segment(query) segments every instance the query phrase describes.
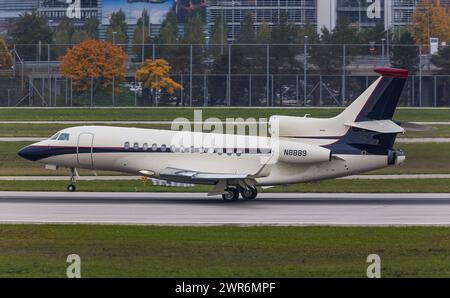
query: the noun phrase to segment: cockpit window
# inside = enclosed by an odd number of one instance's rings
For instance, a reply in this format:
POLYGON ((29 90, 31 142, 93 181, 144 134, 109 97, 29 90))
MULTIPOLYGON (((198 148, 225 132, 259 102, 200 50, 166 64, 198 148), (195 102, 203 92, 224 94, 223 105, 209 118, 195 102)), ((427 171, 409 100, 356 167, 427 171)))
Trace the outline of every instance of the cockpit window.
POLYGON ((60 133, 57 133, 51 137, 50 140, 55 140, 59 137, 60 133))
POLYGON ((68 133, 61 133, 59 137, 58 136, 58 141, 68 141, 70 136, 68 133))

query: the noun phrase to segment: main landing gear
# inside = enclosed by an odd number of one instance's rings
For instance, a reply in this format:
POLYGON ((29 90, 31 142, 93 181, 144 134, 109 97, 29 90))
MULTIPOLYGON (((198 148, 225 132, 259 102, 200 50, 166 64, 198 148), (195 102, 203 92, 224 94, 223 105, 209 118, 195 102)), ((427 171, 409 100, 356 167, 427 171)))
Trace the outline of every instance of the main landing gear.
POLYGON ((241 187, 228 187, 225 191, 225 192, 222 196, 223 200, 226 202, 234 202, 238 201, 239 197, 240 194, 244 200, 254 200, 257 196, 257 189, 254 187, 243 188, 241 187))
POLYGON ((70 177, 70 183, 67 187, 67 191, 70 192, 74 192, 76 191, 76 187, 75 183, 76 181, 76 177, 78 176, 77 172, 75 168, 71 168, 69 169, 70 177))

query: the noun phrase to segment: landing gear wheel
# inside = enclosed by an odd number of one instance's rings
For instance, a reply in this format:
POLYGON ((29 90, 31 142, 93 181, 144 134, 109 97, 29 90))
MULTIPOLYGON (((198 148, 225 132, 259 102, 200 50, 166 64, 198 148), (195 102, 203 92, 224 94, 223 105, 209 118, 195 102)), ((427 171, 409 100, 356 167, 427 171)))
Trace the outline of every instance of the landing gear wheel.
POLYGON ((73 184, 71 184, 67 186, 67 191, 70 192, 75 192, 76 190, 76 186, 73 184))
POLYGON ((226 202, 234 202, 238 200, 239 198, 239 192, 237 188, 228 188, 225 190, 225 194, 222 195, 223 200, 226 202))
POLYGON ((246 200, 252 200, 256 199, 258 192, 257 194, 257 189, 253 187, 248 187, 250 188, 243 188, 241 189, 241 193, 242 197, 246 200))

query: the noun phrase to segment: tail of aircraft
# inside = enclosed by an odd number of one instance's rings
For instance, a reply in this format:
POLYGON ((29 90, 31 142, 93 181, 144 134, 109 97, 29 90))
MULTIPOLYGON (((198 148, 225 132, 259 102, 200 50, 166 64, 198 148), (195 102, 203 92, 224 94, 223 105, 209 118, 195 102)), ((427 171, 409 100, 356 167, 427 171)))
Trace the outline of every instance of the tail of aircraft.
POLYGON ((408 71, 403 69, 379 68, 374 71, 382 75, 379 79, 378 79, 363 93, 342 113, 338 116, 345 122, 354 123, 377 120, 392 120, 408 75, 408 71))
POLYGON ((388 165, 399 164, 404 158, 403 152, 393 149, 394 144, 398 133, 403 133, 405 130, 392 120, 396 109, 408 75, 408 71, 400 69, 380 68, 374 71, 382 75, 345 110, 339 115, 335 119, 351 129, 335 143, 329 146, 335 153, 343 153, 358 154, 358 152, 365 152, 369 154, 379 154, 388 156, 388 165))

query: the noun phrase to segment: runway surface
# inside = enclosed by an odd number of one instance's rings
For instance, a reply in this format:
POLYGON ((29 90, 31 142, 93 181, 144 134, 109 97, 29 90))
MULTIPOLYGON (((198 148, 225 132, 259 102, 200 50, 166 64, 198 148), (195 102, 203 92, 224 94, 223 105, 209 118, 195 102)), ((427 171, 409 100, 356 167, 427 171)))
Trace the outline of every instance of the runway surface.
POLYGON ((312 225, 378 226, 397 225, 443 225, 450 226, 450 194, 261 194, 257 201, 240 201, 236 203, 225 203, 218 197, 207 198, 205 194, 181 193, 76 193, 0 192, 0 223, 43 223, 124 224, 165 225, 196 226, 207 225, 295 225, 299 226, 312 225))

